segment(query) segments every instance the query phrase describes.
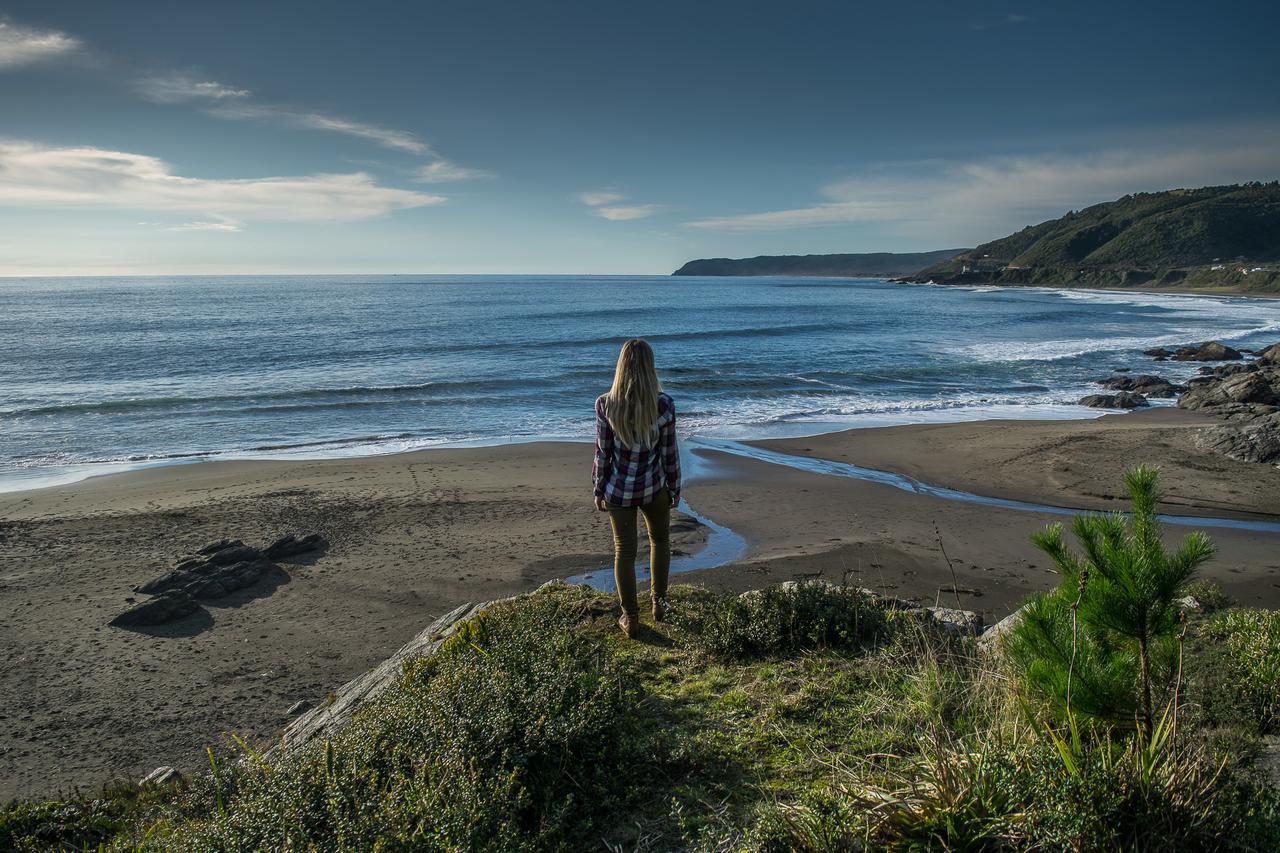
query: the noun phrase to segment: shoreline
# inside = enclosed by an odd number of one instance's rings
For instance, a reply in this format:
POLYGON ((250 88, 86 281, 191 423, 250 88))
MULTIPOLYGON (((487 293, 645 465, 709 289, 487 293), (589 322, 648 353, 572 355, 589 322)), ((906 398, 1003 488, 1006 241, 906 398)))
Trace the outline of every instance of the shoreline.
MULTIPOLYGON (((584 442, 536 442, 304 461, 228 461, 152 467, 43 489, 0 494, 0 608, 14 615, 0 627, 0 641, 16 652, 0 671, 0 714, 14 735, 0 750, 0 799, 99 784, 114 774, 137 778, 157 765, 196 766, 205 746, 232 730, 266 743, 290 720, 284 711, 300 699, 319 704, 332 689, 376 664, 438 615, 461 604, 519 593, 550 580, 597 570, 610 562, 608 525, 589 503, 590 447, 584 442), (165 570, 178 555, 225 536, 257 544, 286 532, 321 532, 331 547, 319 557, 281 562, 279 576, 206 605, 198 615, 143 631, 106 627, 138 585, 165 570)), ((1063 516, 972 504, 870 482, 785 467, 690 442, 687 499, 695 512, 743 540, 745 550, 722 565, 673 576, 673 581, 735 591, 798 577, 846 578, 885 592, 979 611, 991 622, 1057 578, 1028 535, 1063 516), (939 539, 953 563, 954 577, 939 553, 939 539)), ((1167 407, 1148 412, 1075 420, 1002 420, 861 428, 760 442, 793 455, 843 460, 982 495, 1034 498, 1040 503, 1114 509, 1115 497, 1095 484, 1114 482, 1136 446, 1160 451, 1177 514, 1280 518, 1277 469, 1210 457, 1188 443, 1199 416, 1167 407)), ((1280 554, 1275 535, 1214 528, 1221 555, 1205 573, 1244 605, 1280 607, 1280 554)), ((694 569, 709 528, 686 523, 672 546, 694 569)))
POLYGON ((1036 284, 960 282, 915 281, 904 279, 891 279, 889 283, 919 286, 973 288, 1004 288, 1017 290, 1034 289, 1057 291, 1087 291, 1121 294, 1177 295, 1198 296, 1254 298, 1271 300, 1280 299, 1280 293, 1246 290, 1235 287, 1153 287, 1145 286, 1133 288, 1100 287, 1088 285, 1064 285, 1036 284))

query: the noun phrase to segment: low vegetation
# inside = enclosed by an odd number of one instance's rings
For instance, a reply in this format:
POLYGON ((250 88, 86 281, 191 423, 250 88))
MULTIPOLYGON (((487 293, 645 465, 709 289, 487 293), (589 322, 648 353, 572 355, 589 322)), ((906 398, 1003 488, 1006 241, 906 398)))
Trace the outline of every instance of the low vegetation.
MULTIPOLYGON (((1003 653, 988 641, 946 633, 859 591, 815 582, 784 585, 739 596, 677 586, 673 591, 671 620, 644 628, 637 642, 621 636, 611 598, 580 587, 554 587, 490 609, 458 632, 436 656, 410 665, 397 684, 330 741, 320 741, 275 764, 262 760, 246 743, 210 755, 210 768, 183 784, 160 788, 118 787, 98 797, 0 808, 0 849, 700 850, 1274 849, 1280 847, 1280 792, 1263 774, 1265 738, 1276 731, 1280 709, 1280 620, 1275 613, 1222 607, 1185 621, 1161 609, 1184 589, 1187 548, 1167 555, 1166 569, 1180 568, 1155 597, 1143 592, 1150 644, 1174 650, 1141 677, 1132 622, 1102 628, 1088 590, 1123 583, 1132 566, 1117 556, 1146 546, 1141 517, 1096 531, 1112 538, 1114 549, 1069 556, 1060 534, 1046 533, 1038 541, 1080 569, 1039 604, 1078 617, 1075 638, 1063 630, 1055 636, 1067 657, 1072 698, 1060 689, 1058 669, 1044 676, 1024 653, 1003 653), (1115 675, 1117 706, 1106 714, 1080 699, 1100 653, 1101 669, 1110 667, 1108 654, 1132 663, 1125 679, 1115 675), (1149 682, 1153 704, 1149 722, 1142 697, 1149 682)), ((1023 627, 1003 636, 1006 652, 1041 628, 1023 627)))
POLYGON ((924 269, 913 278, 950 283, 1074 285, 1097 287, 1150 286, 1205 288, 1223 287, 1260 292, 1280 291, 1280 184, 1275 181, 1135 194, 1068 213, 1057 219, 1034 225, 924 269))

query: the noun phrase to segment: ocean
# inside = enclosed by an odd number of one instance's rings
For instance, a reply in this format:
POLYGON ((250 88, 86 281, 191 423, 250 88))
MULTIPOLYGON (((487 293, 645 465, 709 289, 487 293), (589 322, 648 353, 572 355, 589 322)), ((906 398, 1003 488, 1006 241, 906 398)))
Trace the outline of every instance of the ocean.
POLYGON ((1047 289, 905 285, 870 279, 499 276, 404 276, 203 277, 0 279, 0 490, 33 488, 146 465, 215 458, 302 458, 372 454, 440 446, 591 437, 593 398, 607 389, 620 342, 642 336, 654 344, 663 383, 676 399, 682 435, 735 439, 824 432, 845 427, 993 417, 1088 417, 1099 413, 1074 405, 1079 396, 1098 390, 1093 380, 1123 366, 1180 380, 1194 374, 1197 364, 1151 363, 1141 349, 1217 338, 1242 348, 1280 341, 1280 300, 1047 289))

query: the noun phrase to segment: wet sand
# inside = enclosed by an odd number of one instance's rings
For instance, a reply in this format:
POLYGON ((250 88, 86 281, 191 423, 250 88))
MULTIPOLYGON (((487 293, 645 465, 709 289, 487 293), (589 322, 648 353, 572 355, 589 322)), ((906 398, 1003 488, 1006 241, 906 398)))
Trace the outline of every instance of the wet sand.
MULTIPOLYGON (((461 603, 505 596, 608 563, 608 521, 590 506, 588 445, 540 443, 325 461, 197 463, 108 476, 56 488, 0 495, 0 640, 6 653, 0 667, 0 799, 98 786, 113 775, 133 779, 161 763, 198 769, 205 746, 233 730, 265 741, 288 721, 284 711, 297 700, 321 701, 330 690, 386 657, 435 616, 461 603), (272 576, 179 622, 141 632, 107 627, 139 584, 162 572, 179 555, 224 536, 258 544, 290 531, 322 533, 331 542, 328 551, 286 563, 272 576)), ((954 606, 956 601, 993 619, 1008 612, 1027 593, 1056 583, 1050 564, 1027 540, 1030 532, 1062 516, 993 508, 904 492, 889 486, 812 473, 691 446, 703 464, 684 492, 694 509, 747 538, 747 554, 731 565, 675 577, 678 581, 736 590, 802 576, 848 577, 866 586, 954 606)), ((1280 470, 1207 456, 1190 442, 1202 421, 1174 409, 1087 421, 1008 421, 885 428, 762 443, 775 450, 839 459, 981 494, 1069 506, 1117 509, 1117 470, 1138 458, 1162 465, 1171 513, 1280 520, 1280 470)), ((1213 529, 1221 553, 1205 572, 1242 603, 1280 607, 1280 535, 1213 529)), ((677 551, 696 552, 704 533, 695 527, 673 538, 677 551)))

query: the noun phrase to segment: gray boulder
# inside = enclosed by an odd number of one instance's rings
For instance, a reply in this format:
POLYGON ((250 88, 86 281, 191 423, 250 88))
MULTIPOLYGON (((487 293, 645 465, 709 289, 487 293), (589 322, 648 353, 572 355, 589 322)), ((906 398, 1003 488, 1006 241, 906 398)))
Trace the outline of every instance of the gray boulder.
POLYGON ((940 626, 951 633, 964 636, 976 636, 981 633, 983 626, 983 617, 978 613, 971 611, 942 607, 927 607, 923 609, 929 614, 929 621, 940 626))
POLYGON ((170 766, 159 766, 138 782, 140 786, 157 786, 169 784, 179 784, 185 782, 183 775, 176 769, 170 766))
POLYGON ((1123 391, 1115 394, 1102 394, 1088 395, 1080 399, 1079 404, 1087 407, 1105 409, 1130 409, 1148 406, 1148 402, 1144 395, 1123 391))
POLYGON ((1200 344, 1179 348, 1172 356, 1175 361, 1211 361, 1238 360, 1243 358, 1242 352, 1216 341, 1208 341, 1200 344))
POLYGON ((1257 358, 1259 363, 1269 365, 1280 365, 1280 342, 1269 346, 1257 352, 1257 358))

